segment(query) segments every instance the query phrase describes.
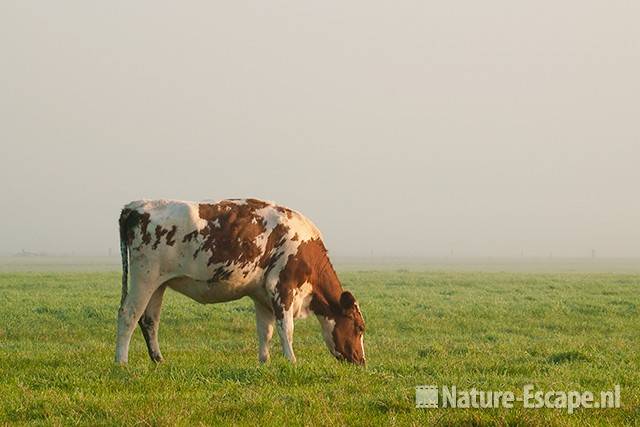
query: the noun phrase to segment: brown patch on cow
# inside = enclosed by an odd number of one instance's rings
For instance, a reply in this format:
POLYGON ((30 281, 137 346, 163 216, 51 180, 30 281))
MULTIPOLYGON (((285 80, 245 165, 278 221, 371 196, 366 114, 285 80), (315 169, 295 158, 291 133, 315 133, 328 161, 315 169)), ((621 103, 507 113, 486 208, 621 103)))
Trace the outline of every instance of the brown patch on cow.
POLYGON ((182 243, 190 242, 191 240, 196 239, 196 238, 198 234, 198 230, 195 230, 191 232, 186 234, 185 234, 182 240, 182 243))
POLYGON ((143 245, 149 244, 151 241, 151 235, 148 231, 148 227, 150 223, 150 213, 141 213, 136 210, 126 208, 122 210, 119 222, 121 239, 129 246, 132 244, 135 237, 135 231, 139 226, 140 230, 141 244, 136 248, 139 249, 143 245))
POLYGON ((245 200, 245 202, 255 210, 261 209, 266 207, 270 204, 264 201, 252 198, 250 198, 245 200))
POLYGON ((281 206, 274 206, 274 207, 277 211, 286 215, 288 219, 291 219, 293 215, 293 211, 291 209, 281 206))
POLYGON ((142 241, 138 248, 139 250, 142 245, 146 245, 150 244, 151 240, 151 235, 148 230, 148 227, 150 223, 150 213, 143 213, 140 217, 140 221, 141 237, 142 241))
POLYGON ((280 302, 284 310, 288 310, 293 302, 294 289, 301 286, 306 282, 312 283, 313 293, 311 308, 316 314, 334 318, 336 309, 339 305, 340 296, 342 289, 339 280, 328 257, 328 253, 322 241, 318 238, 305 241, 300 244, 296 253, 290 255, 284 268, 280 273, 277 288, 280 298, 280 302))
POLYGON ((211 278, 207 280, 207 283, 211 284, 224 280, 228 279, 231 275, 231 271, 228 270, 223 266, 221 267, 216 268, 211 278))
POLYGON ((157 248, 161 242, 162 238, 166 235, 166 244, 172 247, 175 243, 174 237, 177 231, 177 226, 173 225, 171 230, 164 228, 160 225, 157 225, 155 229, 155 240, 152 246, 153 251, 157 248))
POLYGON ((295 233, 293 237, 290 239, 293 241, 297 241, 299 240, 299 236, 298 233, 295 233))
POLYGON ((173 225, 170 231, 169 230, 166 236, 166 244, 169 246, 173 246, 176 242, 174 238, 177 231, 177 226, 175 225, 173 225))
POLYGON ((163 236, 168 233, 168 230, 159 225, 157 225, 155 229, 155 240, 152 246, 152 249, 156 250, 163 236))
POLYGON ((135 233, 134 229, 137 227, 140 222, 140 214, 135 210, 126 208, 121 211, 121 214, 119 220, 119 224, 120 238, 127 246, 131 245, 135 237, 135 233))
POLYGON ((198 204, 198 214, 200 218, 208 221, 213 219, 217 217, 222 210, 226 210, 230 205, 236 205, 228 201, 224 201, 217 204, 198 204))
POLYGON ((284 312, 282 304, 278 301, 272 301, 272 307, 274 315, 276 319, 281 320, 284 318, 284 312))
MULTIPOLYGON (((263 218, 255 213, 255 206, 262 206, 263 202, 256 201, 251 203, 239 204, 226 200, 215 204, 199 204, 199 214, 200 218, 207 221, 207 225, 197 233, 202 237, 202 242, 194 254, 194 258, 201 252, 209 252, 208 266, 221 263, 228 266, 235 263, 242 267, 254 261, 262 254, 256 243, 256 238, 266 231, 263 218)), ((212 280, 218 278, 221 274, 216 274, 212 280)))

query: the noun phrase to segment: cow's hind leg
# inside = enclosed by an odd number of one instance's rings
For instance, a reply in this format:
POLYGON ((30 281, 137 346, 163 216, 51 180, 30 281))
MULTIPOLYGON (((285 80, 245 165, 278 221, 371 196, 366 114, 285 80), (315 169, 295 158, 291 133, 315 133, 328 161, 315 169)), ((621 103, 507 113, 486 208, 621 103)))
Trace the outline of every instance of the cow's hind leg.
POLYGON ((158 288, 152 295, 142 316, 138 322, 145 340, 151 360, 155 362, 162 362, 163 358, 159 347, 158 336, 159 323, 163 296, 166 286, 164 285, 158 288))
POLYGON ((156 282, 148 280, 140 281, 131 276, 129 291, 120 308, 118 314, 118 325, 115 361, 119 364, 126 364, 128 361, 128 353, 130 340, 136 325, 146 308, 152 296, 157 288, 156 282))

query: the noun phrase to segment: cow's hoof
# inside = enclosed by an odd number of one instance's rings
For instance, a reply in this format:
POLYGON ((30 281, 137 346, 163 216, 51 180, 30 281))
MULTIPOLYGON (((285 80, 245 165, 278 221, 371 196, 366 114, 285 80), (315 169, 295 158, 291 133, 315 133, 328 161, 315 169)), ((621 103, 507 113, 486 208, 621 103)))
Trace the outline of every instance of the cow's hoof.
POLYGON ((151 360, 155 363, 160 363, 164 362, 164 359, 161 354, 152 354, 151 356, 151 360))

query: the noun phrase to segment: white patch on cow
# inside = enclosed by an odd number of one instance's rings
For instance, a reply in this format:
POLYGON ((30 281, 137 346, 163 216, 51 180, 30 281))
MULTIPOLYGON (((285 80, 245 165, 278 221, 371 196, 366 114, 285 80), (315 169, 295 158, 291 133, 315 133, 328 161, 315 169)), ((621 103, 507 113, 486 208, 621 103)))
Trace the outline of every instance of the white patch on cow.
POLYGON ((356 311, 362 318, 364 322, 364 317, 363 317, 359 306, 357 302, 354 305, 356 311))
POLYGON ((144 199, 142 200, 132 201, 124 206, 124 209, 135 210, 139 210, 147 203, 151 201, 144 199))
POLYGON ((194 225, 199 229, 203 228, 207 225, 207 221, 199 218, 199 204, 191 202, 160 199, 162 200, 142 200, 129 203, 125 208, 136 210, 141 213, 150 213, 150 221, 154 224, 160 224, 165 226, 174 225, 178 227, 184 227, 183 230, 194 225))
POLYGON ((321 233, 313 223, 305 217, 297 212, 293 211, 291 217, 286 219, 286 224, 289 228, 291 233, 291 238, 294 232, 298 234, 299 242, 303 242, 308 241, 314 239, 322 239, 321 233))
POLYGON ((333 332, 336 324, 335 320, 329 318, 324 316, 318 315, 317 317, 321 325, 323 338, 331 354, 340 359, 342 356, 336 349, 334 340, 333 336, 333 332))
POLYGON ((189 214, 191 220, 194 224, 198 230, 202 230, 204 228, 208 225, 208 222, 200 217, 199 214, 199 205, 197 204, 189 204, 190 211, 189 214))
POLYGON ((216 228, 220 228, 221 226, 220 221, 219 223, 219 218, 216 218, 212 223, 212 225, 216 228))
MULTIPOLYGON (((364 339, 364 334, 361 334, 360 337, 362 353, 363 361, 365 358, 364 339)), ((364 318, 361 311, 359 306, 358 303, 355 303, 354 305, 357 312, 362 318, 364 322, 364 318)))
POLYGON ((276 324, 280 340, 284 355, 287 359, 293 363, 297 361, 293 349, 293 332, 294 326, 293 321, 293 317, 291 309, 283 311, 283 319, 276 319, 276 324))
POLYGON ((258 209, 254 211, 255 215, 263 219, 264 225, 268 233, 275 228, 279 221, 282 215, 272 206, 266 206, 266 207, 258 209))
POLYGON ((294 319, 305 318, 309 315, 310 311, 310 305, 312 297, 313 288, 312 283, 306 282, 301 286, 294 290, 293 300, 291 308, 293 315, 294 319))
POLYGON ((168 286, 172 289, 202 304, 206 304, 224 302, 235 300, 245 296, 245 290, 235 282, 230 280, 213 284, 213 285, 204 280, 195 280, 188 277, 178 277, 168 281, 168 286))

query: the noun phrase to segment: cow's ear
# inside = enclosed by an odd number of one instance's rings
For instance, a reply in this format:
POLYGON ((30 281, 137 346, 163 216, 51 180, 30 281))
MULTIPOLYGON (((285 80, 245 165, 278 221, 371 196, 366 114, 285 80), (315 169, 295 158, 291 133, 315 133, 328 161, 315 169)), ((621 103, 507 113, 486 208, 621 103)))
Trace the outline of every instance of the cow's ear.
POLYGON ((349 291, 345 291, 341 294, 340 301, 340 305, 343 310, 346 311, 354 307, 354 306, 356 302, 355 298, 349 291))

